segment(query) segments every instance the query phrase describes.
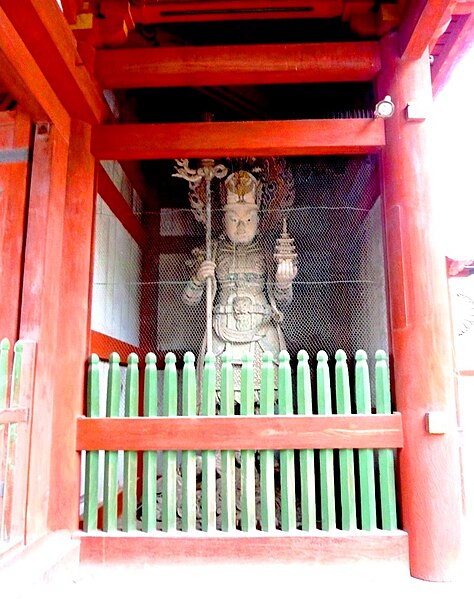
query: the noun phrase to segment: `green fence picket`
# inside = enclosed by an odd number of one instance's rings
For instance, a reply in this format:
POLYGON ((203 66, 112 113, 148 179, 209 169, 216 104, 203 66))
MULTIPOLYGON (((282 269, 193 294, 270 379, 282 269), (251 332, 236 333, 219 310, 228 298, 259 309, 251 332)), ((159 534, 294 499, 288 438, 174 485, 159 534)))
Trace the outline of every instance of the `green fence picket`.
MULTIPOLYGON (((182 451, 182 530, 186 532, 196 531, 196 451, 182 451)), ((186 352, 184 356, 183 378, 182 387, 183 416, 190 417, 196 416, 196 397, 197 393, 196 384, 195 356, 190 352, 186 352)))
MULTIPOLYGON (((211 532, 216 530, 216 462, 215 451, 202 451, 202 530, 206 532, 211 532)), ((211 416, 215 415, 216 388, 216 376, 215 357, 212 353, 208 352, 205 357, 203 373, 202 398, 202 412, 203 416, 211 416)))
MULTIPOLYGON (((295 475, 294 450, 288 449, 280 450, 280 468, 281 502, 281 530, 287 532, 296 530, 296 500, 295 475)), ((289 353, 285 350, 280 352, 279 360, 278 379, 278 400, 279 414, 282 416, 293 414, 293 401, 290 359, 289 353)))
MULTIPOLYGON (((0 341, 0 410, 7 408, 8 381, 9 379, 9 360, 10 344, 9 339, 5 338, 0 341)), ((3 487, 3 495, 5 495, 8 475, 8 449, 9 445, 4 425, 0 424, 0 480, 3 487)), ((8 535, 6 523, 6 513, 4 497, 0 498, 0 542, 5 540, 8 535)), ((6 427, 8 432, 11 429, 12 425, 6 427)))
MULTIPOLYGON (((145 532, 152 532, 156 530, 156 520, 157 512, 156 507, 157 485, 157 451, 143 451, 143 477, 142 500, 142 530, 145 532)), ((150 352, 146 355, 145 362, 144 385, 144 417, 157 417, 158 397, 157 368, 157 358, 155 354, 150 352)))
MULTIPOLYGON (((261 527, 263 532, 270 532, 275 530, 275 489, 274 454, 273 450, 262 450, 260 453, 260 479, 261 527)), ((261 415, 274 415, 274 372, 273 357, 271 352, 264 352, 262 359, 261 384, 260 411, 261 415)))
MULTIPOLYGON (((256 481, 255 472, 255 452, 251 450, 241 450, 241 528, 245 532, 256 531, 256 508, 255 485, 256 481)), ((245 354, 242 359, 241 384, 241 415, 246 416, 250 416, 254 415, 254 378, 252 358, 250 354, 245 354)))
MULTIPOLYGON (((301 497, 301 507, 302 531, 312 531, 316 530, 316 489, 314 465, 314 449, 302 449, 299 451, 300 473, 301 497)), ((309 363, 309 356, 306 351, 302 350, 298 352, 297 379, 297 393, 298 415, 312 415, 312 404, 311 377, 309 363)))
MULTIPOLYGON (((104 482, 103 527, 104 531, 109 532, 117 530, 117 521, 118 467, 118 451, 109 451, 105 451, 104 482)), ((110 356, 109 361, 109 365, 107 387, 106 417, 119 417, 121 386, 120 358, 118 353, 114 352, 110 356)))
MULTIPOLYGON (((367 448, 360 448, 358 451, 359 473, 360 501, 361 525, 362 530, 370 531, 377 529, 376 513, 375 475, 374 466, 374 450, 367 448)), ((366 351, 358 350, 355 357, 356 361, 355 370, 355 389, 357 414, 371 414, 371 398, 369 374, 366 351)))
POLYGON ((7 407, 6 399, 7 401, 8 384, 9 374, 8 370, 9 362, 10 342, 7 338, 3 338, 0 343, 0 409, 3 409, 7 407))
MULTIPOLYGON (((128 532, 136 531, 137 493, 137 465, 138 455, 136 451, 124 451, 124 458, 123 506, 122 527, 123 531, 128 532)), ((128 357, 128 362, 126 374, 125 399, 125 417, 138 417, 138 355, 132 352, 128 357)))
MULTIPOLYGON (((341 490, 341 522, 342 530, 348 531, 357 528, 356 513, 355 478, 354 469, 354 451, 351 449, 339 449, 340 484, 341 490)), ((346 359, 346 353, 342 350, 338 350, 336 353, 335 377, 336 381, 336 401, 338 414, 351 414, 351 401, 348 370, 346 359)))
MULTIPOLYGON (((84 500, 83 529, 86 532, 92 532, 97 530, 98 524, 98 490, 99 468, 99 451, 86 451, 84 500)), ((99 417, 100 413, 100 394, 99 371, 99 358, 97 354, 92 354, 89 359, 88 375, 87 382, 87 417, 99 417)))
MULTIPOLYGON (((162 508, 162 531, 167 532, 176 531, 176 510, 177 488, 177 451, 163 451, 163 485, 162 508)), ((165 359, 164 381, 163 392, 163 417, 173 417, 177 416, 177 381, 176 356, 171 352, 167 352, 165 359)))
MULTIPOLYGON (((320 471, 320 493, 321 515, 321 529, 327 531, 332 531, 336 528, 335 505, 334 458, 334 451, 331 449, 320 449, 319 453, 320 471)), ((326 352, 322 350, 317 353, 317 403, 319 415, 332 415, 331 395, 330 376, 328 364, 328 356, 326 352)))
MULTIPOLYGON (((221 511, 222 531, 229 532, 234 531, 236 527, 235 474, 235 452, 228 450, 221 450, 221 511)), ((220 412, 222 416, 229 416, 234 415, 234 396, 233 373, 232 357, 227 351, 222 356, 221 381, 221 395, 220 412)))
MULTIPOLYGON (((381 511, 382 529, 387 530, 397 530, 397 524, 396 495, 395 484, 394 449, 380 449, 378 454, 379 458, 379 478, 381 511)), ((386 353, 382 350, 377 350, 376 355, 375 377, 376 383, 376 412, 382 414, 391 414, 391 403, 388 366, 386 353)))

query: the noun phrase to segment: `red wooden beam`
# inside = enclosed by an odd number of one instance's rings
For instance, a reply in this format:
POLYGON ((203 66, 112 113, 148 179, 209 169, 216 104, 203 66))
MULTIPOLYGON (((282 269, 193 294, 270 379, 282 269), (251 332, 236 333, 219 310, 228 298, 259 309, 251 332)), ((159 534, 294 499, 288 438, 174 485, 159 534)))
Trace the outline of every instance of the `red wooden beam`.
MULTIPOLYGON (((317 531, 310 533, 259 533, 255 535, 243 534, 239 531, 234 534, 218 532, 214 534, 199 532, 189 536, 185 533, 167 534, 119 533, 80 533, 75 536, 81 541, 80 563, 106 564, 147 565, 155 567, 164 562, 194 564, 209 560, 208 564, 223 563, 277 563, 294 564, 299 563, 350 566, 352 572, 361 562, 361 557, 375 569, 379 563, 385 566, 389 561, 392 566, 398 563, 407 573, 408 535, 403 531, 344 531, 338 530, 332 533, 317 531)), ((342 596, 337 591, 337 583, 331 583, 332 596, 342 596)))
POLYGON ((98 170, 98 192, 103 199, 127 231, 142 248, 146 241, 146 233, 141 224, 132 210, 123 197, 121 193, 110 178, 104 168, 101 165, 98 170))
POLYGON ((372 81, 380 69, 379 47, 377 42, 349 42, 345 43, 331 43, 197 47, 145 48, 102 50, 97 52, 95 70, 97 78, 105 89, 180 86, 212 86, 351 81, 372 81))
POLYGON ((77 450, 208 450, 332 448, 372 448, 403 447, 403 438, 401 416, 397 413, 388 415, 277 416, 229 417, 217 416, 213 417, 113 418, 92 418, 80 417, 77 421, 77 450))
POLYGON ((227 0, 195 1, 191 0, 186 2, 167 1, 130 7, 135 23, 150 24, 170 22, 184 22, 246 20, 275 19, 280 18, 332 18, 342 15, 343 3, 337 0, 227 0))
POLYGON ((52 121, 64 139, 68 140, 70 119, 66 111, 25 45, 3 10, 0 7, 0 70, 3 82, 11 94, 35 122, 52 121))
POLYGON ((437 31, 450 15, 449 10, 453 4, 452 0, 415 0, 405 3, 405 11, 402 17, 399 29, 400 54, 404 60, 415 60, 421 57, 430 44, 437 31))
POLYGON ((171 159, 179 157, 216 157, 221 156, 236 157, 246 155, 258 156, 279 155, 309 155, 360 154, 378 151, 385 144, 384 125, 381 119, 335 119, 329 120, 220 122, 212 123, 148 124, 106 125, 93 127, 92 152, 99 159, 171 159))
POLYGON ((75 38, 68 25, 55 0, 25 0, 21 2, 14 0, 2 0, 2 8, 60 100, 71 116, 90 123, 96 123, 102 121, 106 114, 106 105, 99 91, 90 77, 77 52, 75 38))

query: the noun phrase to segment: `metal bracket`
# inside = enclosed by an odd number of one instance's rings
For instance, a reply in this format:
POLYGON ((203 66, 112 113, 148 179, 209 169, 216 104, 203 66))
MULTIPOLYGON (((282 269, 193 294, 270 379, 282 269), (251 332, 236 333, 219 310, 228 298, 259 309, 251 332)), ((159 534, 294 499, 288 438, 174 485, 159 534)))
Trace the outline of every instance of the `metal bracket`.
POLYGON ((43 137, 47 137, 50 135, 51 129, 51 123, 48 121, 43 121, 45 122, 40 122, 36 123, 36 135, 39 136, 43 137))

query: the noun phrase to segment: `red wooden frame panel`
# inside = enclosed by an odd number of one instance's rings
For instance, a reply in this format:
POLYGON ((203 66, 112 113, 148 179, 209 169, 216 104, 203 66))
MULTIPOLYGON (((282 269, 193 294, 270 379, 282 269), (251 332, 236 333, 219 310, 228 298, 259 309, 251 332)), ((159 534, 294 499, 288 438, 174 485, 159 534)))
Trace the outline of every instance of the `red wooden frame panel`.
POLYGON ((376 448, 403 447, 402 419, 399 413, 385 415, 278 416, 186 417, 128 418, 92 418, 80 417, 77 421, 77 450, 216 450, 332 448, 376 448))
POLYGON ((197 534, 193 537, 180 534, 172 535, 168 533, 139 535, 114 533, 113 536, 106 533, 85 534, 79 533, 81 544, 81 562, 91 562, 95 564, 116 563, 126 561, 127 564, 150 564, 170 560, 175 563, 185 559, 187 563, 211 558, 212 562, 224 561, 234 563, 240 560, 251 562, 273 562, 277 560, 289 562, 313 562, 319 565, 335 563, 361 564, 361 556, 375 566, 378 562, 386 560, 397 560, 406 565, 408 561, 408 537, 404 531, 373 531, 369 533, 336 531, 329 533, 317 531, 310 534, 279 533, 270 535, 261 532, 251 536, 197 534))
POLYGON ((99 159, 129 160, 134 159, 170 159, 182 157, 211 158, 218 156, 238 157, 244 155, 260 156, 279 155, 330 155, 374 153, 386 144, 383 119, 328 119, 323 120, 223 122, 199 123, 157 124, 100 125, 93 128, 91 152, 99 159))
POLYGON ((205 86, 250 85, 319 82, 371 81, 375 78, 381 67, 378 42, 347 42, 343 43, 317 43, 282 45, 274 44, 235 46, 140 48, 97 51, 96 55, 95 74, 105 89, 180 86, 205 86))

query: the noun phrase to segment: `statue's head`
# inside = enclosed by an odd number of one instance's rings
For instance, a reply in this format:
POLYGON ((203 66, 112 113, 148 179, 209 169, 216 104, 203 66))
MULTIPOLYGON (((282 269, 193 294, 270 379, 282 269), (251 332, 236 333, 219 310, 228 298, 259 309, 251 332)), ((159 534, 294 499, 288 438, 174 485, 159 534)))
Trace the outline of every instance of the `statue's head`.
POLYGON ((249 243, 253 241, 257 232, 259 221, 259 215, 258 213, 260 200, 259 193, 259 185, 257 180, 251 173, 242 170, 231 174, 226 180, 227 199, 224 208, 224 226, 228 239, 235 243, 249 243))

